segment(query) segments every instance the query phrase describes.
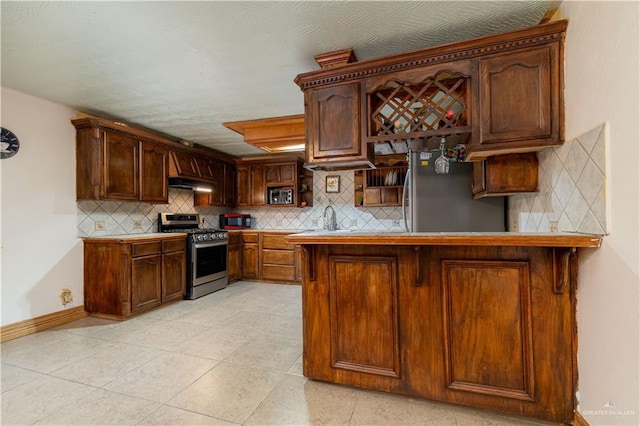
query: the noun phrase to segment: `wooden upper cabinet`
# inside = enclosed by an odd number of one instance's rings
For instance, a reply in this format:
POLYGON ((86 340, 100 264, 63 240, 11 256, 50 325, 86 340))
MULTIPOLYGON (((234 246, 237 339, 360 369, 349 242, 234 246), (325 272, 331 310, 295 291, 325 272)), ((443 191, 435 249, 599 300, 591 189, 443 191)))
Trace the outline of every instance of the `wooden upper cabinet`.
POLYGON ((250 202, 252 206, 261 206, 266 204, 266 187, 265 182, 264 167, 260 165, 252 165, 250 172, 250 202))
POLYGON ((105 199, 128 200, 138 200, 139 191, 138 186, 139 182, 138 175, 139 166, 138 162, 139 156, 139 145, 138 140, 133 137, 108 132, 104 132, 104 188, 103 195, 105 199))
POLYGON ((236 171, 236 178, 237 182, 236 193, 236 205, 240 207, 241 206, 250 206, 250 166, 237 166, 236 171))
POLYGON ((294 185, 296 180, 296 176, 297 172, 295 163, 291 163, 287 164, 281 164, 265 165, 265 182, 267 185, 274 184, 283 185, 287 184, 294 185))
POLYGON ((526 193, 537 192, 539 189, 539 162, 536 152, 491 156, 485 160, 473 163, 473 182, 472 191, 474 198, 479 198, 489 196, 505 196, 520 193, 526 193))
POLYGON ((168 199, 168 187, 167 183, 168 169, 168 148, 153 143, 141 142, 140 147, 140 200, 143 201, 166 203, 168 199))
POLYGON ((349 61, 297 76, 294 80, 304 92, 308 165, 328 168, 361 168, 364 159, 370 158, 368 152, 376 143, 380 154, 406 152, 409 141, 423 141, 427 138, 445 136, 451 145, 466 144, 466 160, 477 161, 495 155, 538 151, 564 142, 564 107, 563 88, 564 40, 568 22, 563 20, 513 31, 360 62, 349 61))
POLYGON ((469 148, 471 158, 499 153, 522 152, 541 149, 545 147, 562 143, 562 115, 560 111, 560 104, 562 100, 561 74, 558 42, 538 48, 501 54, 481 59, 479 63, 479 105, 480 125, 479 136, 469 148))
POLYGON ((236 206, 261 206, 266 204, 266 190, 263 165, 239 165, 237 168, 237 183, 236 206))
POLYGON ((373 161, 373 152, 361 136, 361 106, 360 85, 359 81, 345 84, 315 89, 305 92, 307 128, 307 139, 306 160, 307 164, 319 166, 333 164, 338 168, 341 163, 354 164, 359 164, 371 166, 373 161))
POLYGON ((168 150, 162 145, 162 141, 157 141, 148 137, 146 133, 102 119, 90 118, 72 120, 72 124, 76 127, 76 196, 78 200, 100 200, 139 201, 155 203, 168 203, 167 179, 168 157, 168 150))
POLYGON ((199 178, 200 176, 196 157, 189 153, 180 151, 172 150, 171 153, 171 159, 172 159, 170 175, 172 177, 195 178, 199 178))
POLYGON ((257 206, 284 207, 301 206, 311 206, 313 202, 313 191, 312 172, 303 168, 303 162, 300 157, 292 155, 275 157, 237 161, 236 188, 236 206, 240 207, 257 206), (293 190, 292 204, 271 204, 267 199, 268 192, 275 189, 293 190))

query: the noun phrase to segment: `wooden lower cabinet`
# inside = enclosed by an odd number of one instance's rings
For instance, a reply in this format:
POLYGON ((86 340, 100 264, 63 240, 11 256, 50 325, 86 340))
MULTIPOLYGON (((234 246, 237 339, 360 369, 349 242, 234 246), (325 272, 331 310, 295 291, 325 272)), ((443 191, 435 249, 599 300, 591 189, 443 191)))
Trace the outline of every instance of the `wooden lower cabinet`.
POLYGON ((131 259, 132 268, 131 289, 131 312, 138 312, 159 305, 161 301, 162 260, 162 255, 158 255, 141 257, 131 259))
POLYGON ((570 422, 573 418, 575 386, 575 324, 573 291, 575 282, 576 259, 567 249, 527 247, 367 246, 318 245, 305 247, 306 267, 303 296, 304 375, 310 378, 558 422, 570 422))
POLYGON ((258 279, 259 275, 259 234, 256 232, 242 232, 242 279, 258 279))
POLYGON ((230 281, 236 281, 240 279, 247 280, 268 281, 282 283, 302 283, 302 263, 301 259, 302 253, 300 247, 286 242, 285 236, 293 232, 281 231, 235 231, 238 237, 234 236, 234 231, 229 232, 228 276, 230 281), (233 243, 235 237, 238 241, 237 245, 233 243))
POLYGON ((185 242, 180 239, 175 241, 163 241, 162 270, 161 300, 164 302, 172 300, 182 300, 186 291, 186 267, 185 242))
POLYGON ((261 233, 261 240, 260 275, 260 279, 287 282, 291 282, 295 281, 295 256, 294 245, 290 244, 285 241, 285 234, 279 233, 274 234, 266 233, 261 233))
POLYGON ((141 237, 126 238, 84 238, 84 289, 85 309, 87 313, 123 319, 133 314, 140 313, 172 300, 182 299, 186 289, 186 236, 173 236, 158 238, 141 237))
POLYGON ((242 277, 242 236, 240 231, 228 231, 228 237, 227 272, 229 283, 240 280, 242 277))

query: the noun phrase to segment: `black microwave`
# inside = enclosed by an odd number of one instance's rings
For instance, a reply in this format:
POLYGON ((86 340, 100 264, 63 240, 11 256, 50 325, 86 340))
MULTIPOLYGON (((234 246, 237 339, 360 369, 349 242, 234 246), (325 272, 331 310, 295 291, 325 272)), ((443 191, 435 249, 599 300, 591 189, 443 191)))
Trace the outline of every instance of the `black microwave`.
POLYGON ((220 227, 226 229, 244 229, 251 228, 251 217, 249 214, 235 213, 230 213, 228 214, 220 214, 220 227))

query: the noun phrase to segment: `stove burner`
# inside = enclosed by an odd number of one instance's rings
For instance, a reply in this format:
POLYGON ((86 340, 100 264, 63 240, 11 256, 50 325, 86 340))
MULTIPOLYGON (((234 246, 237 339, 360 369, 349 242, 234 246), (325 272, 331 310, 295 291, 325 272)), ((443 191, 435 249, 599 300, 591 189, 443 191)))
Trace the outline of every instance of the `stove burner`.
POLYGON ((159 213, 158 228, 159 232, 185 233, 189 234, 189 240, 196 242, 205 241, 224 240, 228 239, 227 231, 214 228, 199 228, 200 218, 198 214, 181 214, 159 213))

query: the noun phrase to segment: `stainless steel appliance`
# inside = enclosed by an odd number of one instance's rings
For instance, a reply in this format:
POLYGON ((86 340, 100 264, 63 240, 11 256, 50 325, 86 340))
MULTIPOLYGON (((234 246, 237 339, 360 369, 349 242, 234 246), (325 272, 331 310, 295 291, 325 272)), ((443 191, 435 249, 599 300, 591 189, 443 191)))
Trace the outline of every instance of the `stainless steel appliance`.
POLYGON ((229 213, 225 214, 220 214, 219 219, 220 227, 227 229, 246 229, 251 228, 251 217, 249 214, 237 213, 229 213))
POLYGON ((293 193, 293 189, 289 188, 270 188, 268 191, 268 204, 275 205, 286 205, 288 204, 293 205, 294 201, 293 193))
POLYGON ((186 299, 195 299, 224 288, 228 285, 227 270, 227 254, 228 238, 227 231, 213 228, 199 228, 200 218, 198 214, 185 214, 159 213, 158 222, 158 232, 180 232, 187 233, 187 286, 186 299))
POLYGON ((447 173, 442 173, 444 169, 435 167, 434 160, 440 152, 417 152, 409 151, 409 170, 405 178, 405 192, 403 196, 403 212, 405 227, 408 232, 506 232, 506 213, 507 201, 506 197, 488 197, 474 200, 471 192, 473 165, 465 162, 449 161, 447 173))

